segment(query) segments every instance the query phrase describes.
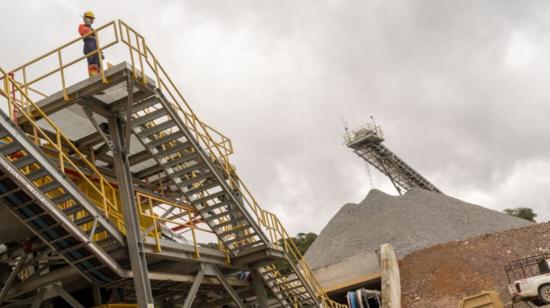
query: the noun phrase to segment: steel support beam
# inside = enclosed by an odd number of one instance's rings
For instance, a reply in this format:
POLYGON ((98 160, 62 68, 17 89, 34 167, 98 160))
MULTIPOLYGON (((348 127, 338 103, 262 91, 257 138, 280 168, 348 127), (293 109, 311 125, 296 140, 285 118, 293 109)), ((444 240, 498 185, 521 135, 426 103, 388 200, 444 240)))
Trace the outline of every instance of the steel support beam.
POLYGON ((267 295, 266 295, 264 286, 261 274, 260 273, 256 268, 252 273, 252 281, 257 300, 257 302, 260 308, 267 308, 268 306, 267 295))
POLYGON ((110 133, 114 150, 114 159, 115 169, 118 181, 119 193, 123 208, 128 250, 133 276, 135 292, 138 304, 140 308, 146 308, 153 307, 154 301, 152 294, 145 255, 143 251, 143 243, 140 234, 138 214, 134 196, 134 192, 128 160, 128 154, 122 150, 124 142, 124 135, 119 118, 109 118, 110 133))
POLYGON ((23 252, 20 258, 16 264, 13 270, 8 277, 1 291, 0 292, 0 305, 1 305, 8 291, 18 274, 26 260, 28 253, 27 251, 23 251, 23 252))
POLYGON ((134 83, 129 76, 127 82, 127 89, 128 97, 126 109, 126 114, 125 129, 123 149, 127 154, 130 148, 130 144, 132 131, 132 114, 134 99, 134 83))
POLYGON ((205 274, 203 269, 201 269, 197 274, 194 280, 190 290, 186 298, 184 303, 183 308, 191 308, 195 298, 203 279, 205 274))
POLYGON ((93 285, 92 288, 94 306, 99 306, 102 304, 102 300, 101 291, 100 287, 96 285, 93 285))
POLYGON ((230 296, 236 305, 240 308, 246 308, 246 306, 238 294, 228 282, 225 277, 224 275, 218 267, 213 265, 207 265, 208 270, 212 272, 216 277, 220 283, 224 288, 230 296))
POLYGON ((40 306, 42 302, 47 290, 44 288, 40 288, 42 289, 39 289, 35 298, 31 306, 31 308, 40 308, 40 306))
POLYGON ((74 308, 84 308, 84 306, 79 303, 76 299, 67 292, 60 286, 56 284, 55 284, 52 286, 55 292, 61 297, 70 305, 74 308))
POLYGON ((102 130, 99 124, 93 116, 93 112, 87 107, 83 107, 83 109, 86 115, 97 131, 103 139, 104 140, 106 145, 112 150, 113 148, 112 142, 108 137, 106 133, 102 130))

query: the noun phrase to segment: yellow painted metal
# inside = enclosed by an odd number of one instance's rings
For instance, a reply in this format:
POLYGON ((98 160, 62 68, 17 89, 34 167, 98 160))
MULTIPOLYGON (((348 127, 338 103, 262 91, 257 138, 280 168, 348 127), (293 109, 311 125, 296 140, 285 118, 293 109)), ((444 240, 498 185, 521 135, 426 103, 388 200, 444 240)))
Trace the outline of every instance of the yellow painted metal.
MULTIPOLYGON (((206 152, 212 161, 223 168, 230 187, 238 191, 242 197, 245 206, 252 214, 257 223, 268 236, 272 245, 284 250, 290 260, 314 289, 325 307, 346 307, 330 300, 323 290, 289 235, 277 217, 272 213, 262 209, 245 184, 238 176, 228 158, 233 152, 231 140, 199 119, 158 60, 148 47, 143 36, 119 19, 118 23, 113 21, 96 29, 91 35, 95 34, 98 41, 98 49, 88 54, 69 61, 63 61, 61 51, 81 42, 81 38, 75 39, 13 70, 14 73, 25 73, 29 67, 53 54, 58 54, 60 66, 29 81, 25 80, 18 87, 27 100, 31 99, 24 93, 45 93, 31 87, 37 82, 58 72, 62 74, 62 89, 66 94, 66 86, 62 72, 68 67, 94 54, 98 54, 101 62, 101 54, 104 50, 113 46, 120 42, 129 49, 133 77, 143 83, 147 83, 146 72, 154 73, 157 88, 161 91, 200 145, 206 152), (100 45, 98 33, 112 28, 115 34, 115 40, 100 45), (138 58, 137 64, 134 56, 138 58)), ((155 215, 152 204, 141 202, 139 206, 145 223, 152 223, 154 227, 152 231, 157 243, 160 239, 158 223, 181 225, 181 222, 173 222, 177 217, 161 218, 155 215)), ((107 198, 111 186, 93 166, 92 172, 100 178, 99 185, 92 185, 98 194, 107 198)), ((111 206, 119 211, 118 203, 110 204, 117 201, 105 201, 103 208, 107 209, 111 206)), ((104 73, 105 68, 101 64, 100 73, 103 82, 107 82, 104 73)), ((66 155, 60 154, 64 162, 75 164, 68 160, 66 155)), ((192 222, 190 226, 193 233, 198 229, 192 222)), ((189 211, 189 220, 193 221, 192 216, 197 214, 189 211)), ((28 120, 33 124, 37 126, 29 115, 28 120)), ((60 130, 51 122, 56 132, 60 130)), ((156 203, 150 196, 148 202, 156 203)), ((40 127, 37 127, 38 134, 42 133, 40 127)), ((76 149, 78 156, 83 155, 76 149)), ((66 139, 62 133, 60 139, 66 139)), ((16 83, 11 78, 9 83, 16 83)), ((75 147, 68 139, 70 146, 75 147)), ((60 146, 57 142, 53 142, 56 146, 60 146)))
POLYGON ((500 299, 498 292, 494 290, 485 291, 473 296, 469 296, 461 300, 457 308, 504 308, 504 305, 500 299))
POLYGON ((140 219, 140 223, 142 230, 152 229, 148 235, 152 236, 156 242, 156 251, 159 252, 163 249, 160 244, 160 233, 161 235, 160 223, 170 227, 179 227, 189 229, 192 235, 194 247, 195 258, 200 258, 199 246, 196 237, 196 230, 212 233, 211 230, 195 226, 197 221, 200 217, 194 208, 187 204, 173 202, 165 199, 140 192, 136 192, 136 198, 140 219), (156 207, 166 207, 173 208, 169 215, 164 217, 157 214, 156 207))
MULTIPOLYGON (((88 57, 94 55, 98 55, 100 60, 100 65, 102 62, 101 55, 103 51, 115 45, 119 42, 117 32, 116 23, 113 21, 97 28, 84 36, 76 38, 18 67, 9 72, 16 75, 23 72, 23 70, 29 71, 29 67, 37 66, 35 67, 38 71, 40 67, 52 59, 49 57, 56 57, 56 61, 59 65, 51 70, 37 76, 29 81, 20 84, 22 89, 30 88, 28 89, 34 92, 39 93, 44 97, 49 96, 42 91, 40 91, 29 87, 44 79, 57 73, 61 74, 62 71, 75 64, 84 60, 88 57), (97 50, 91 52, 85 55, 66 61, 63 60, 62 51, 83 43, 81 39, 87 37, 95 35, 98 46, 97 50), (100 44, 100 40, 99 36, 101 32, 112 31, 115 39, 100 44)), ((104 77, 105 67, 101 65, 100 69, 100 73, 104 82, 108 82, 104 77)), ((61 90, 65 92, 67 87, 61 83, 61 90)))
MULTIPOLYGON (((324 305, 328 307, 346 307, 330 300, 325 293, 293 241, 279 220, 273 213, 263 210, 245 185, 236 174, 233 166, 229 161, 229 156, 233 151, 230 141, 220 133, 200 121, 175 84, 146 45, 143 56, 148 65, 148 69, 153 71, 158 82, 157 87, 170 99, 173 106, 199 143, 207 152, 212 160, 218 163, 223 167, 232 188, 239 190, 248 208, 254 214, 259 225, 263 227, 270 236, 271 243, 282 248, 302 274, 310 283, 317 293, 324 305), (222 136, 222 141, 215 141, 212 135, 222 136)), ((122 41, 131 49, 140 53, 140 49, 131 45, 131 40, 122 38, 122 33, 136 33, 136 37, 142 37, 138 33, 122 21, 118 21, 122 41)), ((144 73, 145 67, 140 63, 140 71, 144 73)))
POLYGON ((102 202, 97 206, 103 211, 104 215, 113 221, 117 226, 122 224, 121 208, 119 203, 115 201, 110 201, 103 188, 106 187, 113 189, 111 185, 107 180, 86 157, 48 116, 31 100, 23 90, 4 70, 0 69, 0 75, 4 82, 3 96, 7 98, 9 110, 17 111, 17 115, 25 119, 28 125, 31 125, 36 134, 36 140, 40 146, 48 147, 57 153, 60 170, 64 171, 67 166, 72 170, 82 179, 88 183, 94 192, 102 195, 102 202), (10 88, 14 89, 17 94, 30 104, 30 108, 21 105, 22 99, 14 99, 13 93, 11 93, 10 88), (40 126, 34 119, 34 114, 40 115, 43 120, 40 126), (74 157, 69 156, 67 150, 71 151, 74 157), (52 131, 56 138, 51 137, 52 131))

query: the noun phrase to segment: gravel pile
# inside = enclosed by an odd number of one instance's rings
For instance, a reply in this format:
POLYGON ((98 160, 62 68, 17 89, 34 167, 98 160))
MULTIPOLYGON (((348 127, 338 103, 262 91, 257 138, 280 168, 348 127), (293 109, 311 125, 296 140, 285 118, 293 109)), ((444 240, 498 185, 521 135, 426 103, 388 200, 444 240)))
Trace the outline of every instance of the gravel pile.
POLYGON ((394 196, 388 195, 378 190, 371 190, 365 199, 359 204, 346 204, 340 210, 329 222, 306 253, 305 257, 309 265, 314 269, 334 264, 341 260, 358 254, 377 250, 381 244, 390 243, 394 246, 399 258, 420 249, 442 243, 464 239, 472 236, 526 226, 531 224, 530 222, 459 200, 445 195, 419 189, 414 189, 401 196, 394 196))

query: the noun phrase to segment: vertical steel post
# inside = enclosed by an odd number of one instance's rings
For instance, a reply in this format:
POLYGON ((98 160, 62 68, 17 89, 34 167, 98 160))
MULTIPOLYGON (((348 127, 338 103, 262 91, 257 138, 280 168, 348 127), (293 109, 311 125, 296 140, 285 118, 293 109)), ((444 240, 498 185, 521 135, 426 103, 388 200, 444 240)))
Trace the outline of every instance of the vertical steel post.
MULTIPOLYGON (((134 287, 139 308, 148 308, 153 307, 154 301, 152 294, 145 255, 143 252, 143 243, 140 234, 139 218, 138 216, 130 170, 128 159, 128 154, 123 148, 125 134, 120 121, 118 117, 113 117, 109 119, 109 128, 114 150, 114 165, 118 183, 120 198, 122 204, 126 231, 127 243, 133 277, 134 287)), ((133 91, 131 82, 128 91, 133 91)), ((129 100, 128 104, 134 103, 129 100)))
POLYGON ((256 294, 257 302, 260 308, 266 308, 268 307, 268 303, 263 282, 261 275, 261 274, 256 268, 252 273, 252 281, 255 294, 256 294))

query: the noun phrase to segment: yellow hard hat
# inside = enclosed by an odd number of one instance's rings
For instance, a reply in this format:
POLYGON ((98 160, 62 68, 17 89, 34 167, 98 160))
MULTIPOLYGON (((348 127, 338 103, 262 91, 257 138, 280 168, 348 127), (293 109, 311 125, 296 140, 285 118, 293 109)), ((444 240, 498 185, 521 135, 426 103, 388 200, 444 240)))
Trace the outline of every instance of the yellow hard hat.
POLYGON ((92 11, 88 11, 84 13, 84 17, 92 18, 95 19, 95 16, 93 12, 92 11))

